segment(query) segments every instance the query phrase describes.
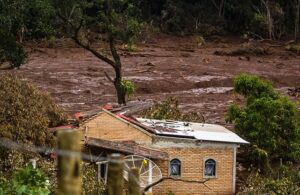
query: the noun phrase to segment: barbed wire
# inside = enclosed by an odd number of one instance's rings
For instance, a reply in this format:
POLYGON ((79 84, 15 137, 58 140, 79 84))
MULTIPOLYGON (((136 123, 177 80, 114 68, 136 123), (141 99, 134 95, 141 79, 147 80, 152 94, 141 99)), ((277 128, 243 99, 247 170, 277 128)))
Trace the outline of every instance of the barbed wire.
MULTIPOLYGON (((127 160, 120 160, 112 159, 108 157, 104 157, 96 156, 91 154, 87 154, 80 152, 76 152, 68 150, 63 150, 56 148, 52 148, 43 146, 39 146, 12 141, 11 139, 0 137, 0 147, 12 150, 23 152, 28 152, 40 154, 44 154, 48 155, 51 154, 55 154, 59 156, 61 156, 73 158, 80 158, 84 160, 90 161, 97 164, 100 163, 106 163, 110 162, 115 163, 123 163, 127 160), (93 162, 93 159, 97 159, 95 160, 93 162)), ((124 166, 124 170, 137 182, 139 182, 139 178, 138 178, 132 173, 131 172, 129 167, 128 166, 124 166)))
POLYGON ((1 137, 0 140, 0 147, 18 151, 27 152, 37 153, 41 154, 42 153, 47 155, 52 154, 56 154, 54 155, 69 157, 73 158, 77 158, 79 157, 83 159, 81 160, 86 160, 90 161, 92 159, 97 159, 96 163, 97 162, 107 162, 109 159, 106 157, 102 157, 96 156, 92 154, 87 154, 80 152, 76 152, 67 150, 63 150, 56 148, 52 148, 43 146, 39 146, 28 144, 13 141, 7 138, 1 137))

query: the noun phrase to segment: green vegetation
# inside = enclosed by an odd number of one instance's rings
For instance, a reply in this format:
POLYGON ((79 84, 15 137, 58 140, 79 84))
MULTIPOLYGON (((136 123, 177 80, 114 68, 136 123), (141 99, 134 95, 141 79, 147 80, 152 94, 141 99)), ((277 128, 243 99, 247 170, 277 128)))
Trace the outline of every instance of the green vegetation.
POLYGON ((169 120, 175 120, 193 122, 204 122, 204 117, 198 113, 194 112, 184 113, 178 108, 179 104, 178 100, 172 97, 170 97, 165 101, 161 103, 158 103, 153 106, 145 111, 144 112, 143 114, 145 118, 155 119, 162 120, 162 119, 169 120))
POLYGON ((236 132, 251 143, 249 150, 249 157, 253 163, 262 168, 271 160, 275 160, 281 158, 284 160, 295 160, 300 158, 300 138, 299 117, 298 110, 295 104, 287 98, 275 92, 271 84, 255 76, 249 75, 238 75, 234 81, 234 88, 236 92, 242 95, 246 98, 246 105, 242 107, 233 104, 229 109, 226 121, 234 123, 236 132))
POLYGON ((37 194, 42 195, 46 195, 50 194, 50 192, 48 182, 46 177, 40 170, 31 168, 32 167, 24 167, 26 168, 19 169, 15 171, 11 180, 8 180, 4 178, 0 177, 0 194, 2 195, 6 194, 27 195, 33 195, 37 194))
MULTIPOLYGON (((48 94, 41 92, 32 85, 14 75, 8 74, 10 75, 5 75, 0 78, 0 138, 7 138, 18 142, 42 146, 53 146, 55 140, 52 133, 49 133, 48 127, 53 127, 62 124, 66 121, 66 116, 61 108, 58 107, 53 101, 48 94)), ((7 174, 9 174, 16 169, 22 167, 33 157, 39 157, 39 155, 34 155, 30 153, 25 154, 12 150, 8 150, 1 147, 0 150, 0 170, 7 174)))
POLYGON ((67 26, 66 33, 72 31, 70 35, 79 46, 89 51, 100 60, 103 61, 113 68, 115 75, 113 80, 107 73, 106 76, 114 85, 117 93, 118 104, 126 104, 126 92, 131 92, 124 90, 124 83, 122 83, 122 64, 116 43, 120 41, 127 45, 132 46, 140 33, 142 24, 139 20, 139 11, 136 2, 132 2, 128 0, 111 0, 103 1, 105 0, 81 1, 72 0, 68 1, 55 1, 55 5, 63 25, 67 26), (105 47, 100 48, 103 50, 96 49, 91 45, 98 40, 109 47, 109 52, 107 52, 105 47), (110 53, 111 57, 106 54, 110 53))
POLYGON ((267 194, 282 195, 299 194, 300 190, 299 179, 300 181, 300 172, 295 170, 294 166, 289 166, 283 165, 278 168, 277 168, 271 172, 274 174, 269 174, 269 176, 263 176, 258 173, 260 172, 252 172, 247 179, 246 184, 247 185, 243 186, 238 195, 252 195, 267 194))
POLYGON ((43 38, 55 34, 55 27, 54 29, 55 20, 54 9, 50 0, 0 0, 0 64, 5 61, 8 61, 12 67, 18 67, 24 64, 25 60, 27 56, 25 51, 22 45, 23 41, 27 40, 43 38))
POLYGON ((122 89, 127 96, 129 97, 134 94, 135 90, 135 86, 133 82, 129 80, 122 80, 121 86, 122 84, 122 89))
POLYGON ((102 195, 106 195, 106 188, 105 184, 101 181, 98 181, 96 167, 97 166, 93 165, 83 164, 82 168, 83 176, 83 183, 82 181, 83 187, 82 186, 83 192, 83 194, 87 194, 85 195, 91 194, 102 195))
POLYGON ((2 64, 4 62, 8 62, 10 63, 10 67, 13 68, 15 67, 18 68, 23 64, 25 63, 25 58, 26 60, 27 55, 22 45, 17 42, 15 37, 8 33, 1 30, 0 31, 0 64, 2 64))
POLYGON ((66 120, 66 116, 61 108, 56 105, 49 95, 40 91, 27 82, 22 80, 14 75, 10 74, 1 77, 0 80, 0 137, 5 137, 16 141, 38 145, 51 145, 53 138, 48 132, 48 127, 54 127, 63 124, 66 120))

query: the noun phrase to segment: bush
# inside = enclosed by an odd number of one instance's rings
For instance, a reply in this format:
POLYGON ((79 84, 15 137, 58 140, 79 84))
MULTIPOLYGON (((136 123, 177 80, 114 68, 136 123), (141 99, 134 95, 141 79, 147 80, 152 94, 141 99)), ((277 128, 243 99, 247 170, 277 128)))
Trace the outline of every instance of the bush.
POLYGON ((121 84, 122 88, 122 89, 128 97, 129 97, 134 94, 135 90, 135 86, 133 82, 129 80, 122 80, 121 84))
POLYGON ((192 122, 204 122, 204 120, 203 116, 198 113, 194 112, 186 113, 182 113, 182 111, 178 108, 179 104, 177 99, 170 97, 172 98, 168 98, 165 102, 155 104, 155 105, 145 111, 144 112, 143 114, 145 118, 155 119, 162 120, 162 119, 169 120, 176 120, 192 122))
POLYGON ((106 188, 105 184, 101 181, 98 181, 96 169, 95 169, 94 165, 91 165, 83 164, 82 168, 83 176, 83 188, 82 186, 83 194, 89 195, 88 194, 102 195, 106 195, 106 188))
POLYGON ((27 168, 20 169, 14 172, 14 174, 11 181, 8 180, 4 178, 0 178, 0 194, 10 194, 25 195, 32 194, 46 195, 50 194, 50 190, 48 188, 48 181, 44 174, 39 170, 38 169, 34 169, 30 167, 25 167, 27 168))
POLYGON ((66 116, 61 108, 57 106, 48 94, 40 91, 32 85, 14 75, 10 74, 0 78, 0 137, 5 137, 19 142, 30 143, 37 145, 50 145, 53 140, 51 135, 48 131, 48 127, 54 127, 63 124, 66 120, 66 116))
POLYGON ((266 162, 265 157, 269 160, 281 158, 288 160, 295 160, 300 158, 300 139, 299 116, 296 105, 286 97, 282 96, 275 92, 270 82, 265 81, 255 76, 247 75, 240 75, 235 78, 234 83, 234 88, 236 92, 244 96, 247 101, 245 107, 233 105, 229 108, 226 120, 233 123, 237 132, 252 144, 252 145, 249 149, 250 154, 249 159, 255 159, 254 163, 259 165, 259 162, 266 162))
MULTIPOLYGON (((55 142, 53 134, 48 131, 48 127, 52 127, 63 124, 66 120, 66 116, 61 108, 56 105, 49 95, 36 89, 34 86, 15 76, 10 74, 9 75, 5 75, 0 78, 0 138, 7 138, 17 142, 21 142, 29 145, 31 144, 41 146, 53 146, 55 142)), ((4 149, 0 147, 0 170, 7 172, 12 171, 19 167, 23 166, 33 154, 28 153, 24 154, 11 150, 4 149)))
MULTIPOLYGON (((278 177, 279 172, 278 171, 276 175, 267 177, 262 175, 258 172, 255 172, 251 173, 247 179, 246 184, 241 188, 239 193, 236 194, 240 195, 246 194, 249 195, 255 195, 266 194, 277 195, 281 195, 298 194, 295 192, 299 192, 299 180, 294 179, 297 177, 297 172, 295 172, 295 168, 291 167, 287 167, 290 169, 294 169, 291 171, 283 177, 278 177)), ((287 166, 283 166, 281 167, 285 167, 287 166)))
POLYGON ((27 55, 23 47, 18 43, 17 42, 14 36, 11 35, 0 30, 0 63, 6 61, 10 62, 12 68, 13 67, 19 68, 22 64, 26 63, 25 62, 26 57, 27 59, 27 55))

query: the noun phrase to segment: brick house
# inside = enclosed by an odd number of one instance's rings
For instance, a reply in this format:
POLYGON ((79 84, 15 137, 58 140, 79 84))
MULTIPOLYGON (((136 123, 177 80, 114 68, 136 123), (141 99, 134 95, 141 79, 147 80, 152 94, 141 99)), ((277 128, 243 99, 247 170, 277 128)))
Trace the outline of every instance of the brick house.
POLYGON ((217 125, 176 121, 170 121, 135 118, 130 117, 125 113, 120 110, 115 110, 109 107, 108 109, 100 109, 96 111, 83 113, 78 113, 76 117, 80 122, 78 128, 84 132, 86 146, 90 148, 93 153, 97 155, 106 155, 112 152, 119 152, 126 155, 133 154, 146 157, 152 160, 160 169, 163 176, 168 177, 176 178, 176 180, 165 180, 155 186, 151 189, 153 194, 166 194, 171 192, 176 195, 217 194, 235 194, 236 164, 236 153, 239 145, 248 143, 232 132, 221 126, 217 125), (200 181, 206 181, 204 184, 200 181))

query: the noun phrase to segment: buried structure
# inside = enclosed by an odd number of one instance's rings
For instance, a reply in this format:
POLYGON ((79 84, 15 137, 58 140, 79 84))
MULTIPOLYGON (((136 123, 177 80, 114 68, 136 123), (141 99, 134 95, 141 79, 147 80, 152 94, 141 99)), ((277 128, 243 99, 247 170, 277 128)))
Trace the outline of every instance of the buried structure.
MULTIPOLYGON (((129 112, 124 111, 123 109, 107 106, 96 111, 81 113, 77 113, 76 117, 79 122, 79 129, 82 130, 86 147, 95 155, 100 156, 106 156, 112 153, 116 152, 124 154, 126 162, 124 167, 136 167, 140 168, 141 187, 148 187, 153 194, 160 194, 173 193, 177 195, 195 194, 235 194, 236 164, 236 152, 239 145, 249 143, 234 133, 221 126, 217 125, 176 121, 155 120, 151 119, 135 118, 129 116, 129 112), (150 188, 149 184, 158 183, 150 188)), ((106 164, 100 164, 98 167, 98 176, 106 179, 106 164)), ((126 174, 124 176, 126 180, 126 174)))

